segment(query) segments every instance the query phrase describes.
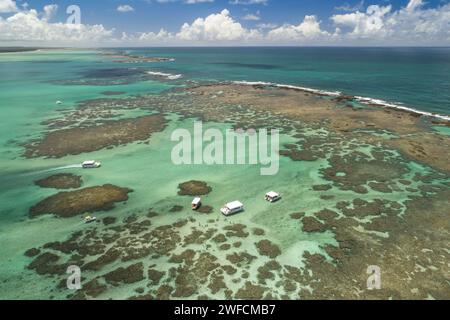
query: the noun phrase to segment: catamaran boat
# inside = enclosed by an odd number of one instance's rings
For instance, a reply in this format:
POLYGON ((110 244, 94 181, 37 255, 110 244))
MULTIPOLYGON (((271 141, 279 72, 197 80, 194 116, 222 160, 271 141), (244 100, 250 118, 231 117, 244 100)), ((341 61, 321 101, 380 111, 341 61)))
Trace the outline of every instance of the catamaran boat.
POLYGON ((98 219, 97 218, 92 216, 86 216, 84 219, 84 220, 86 224, 94 222, 98 219))
POLYGON ((201 205, 201 198, 197 197, 192 201, 192 209, 195 210, 199 209, 201 205))
POLYGON ((277 201, 281 199, 281 198, 280 194, 277 193, 273 191, 271 191, 267 193, 266 192, 265 199, 266 200, 272 203, 277 201))
POLYGON ((227 204, 223 207, 220 210, 223 215, 228 216, 244 211, 244 205, 239 201, 235 201, 227 204))
POLYGON ((93 160, 87 160, 89 161, 84 161, 82 164, 82 168, 86 169, 93 168, 99 168, 101 165, 101 163, 93 160))

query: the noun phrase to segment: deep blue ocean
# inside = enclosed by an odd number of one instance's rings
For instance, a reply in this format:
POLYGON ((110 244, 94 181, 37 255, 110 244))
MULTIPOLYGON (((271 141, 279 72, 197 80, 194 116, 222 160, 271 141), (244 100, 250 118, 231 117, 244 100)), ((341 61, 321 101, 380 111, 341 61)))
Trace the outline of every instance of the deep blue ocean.
POLYGON ((301 86, 330 91, 340 91, 346 94, 379 99, 417 109, 446 115, 450 115, 450 48, 378 48, 280 47, 258 47, 240 48, 157 48, 121 49, 137 55, 169 57, 177 59, 172 63, 157 64, 155 70, 175 74, 182 74, 184 79, 201 80, 229 80, 260 81, 301 86))

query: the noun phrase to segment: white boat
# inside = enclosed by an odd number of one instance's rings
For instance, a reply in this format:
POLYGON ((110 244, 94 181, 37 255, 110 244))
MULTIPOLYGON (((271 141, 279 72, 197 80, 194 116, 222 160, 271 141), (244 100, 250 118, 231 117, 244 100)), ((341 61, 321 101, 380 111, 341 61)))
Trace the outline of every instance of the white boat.
POLYGON ((57 102, 56 100, 56 105, 60 105, 64 103, 63 102, 58 100, 57 102))
POLYGON ((86 224, 91 223, 96 221, 97 219, 96 217, 88 216, 87 215, 84 219, 84 220, 86 224))
POLYGON ((194 200, 192 202, 192 209, 195 210, 199 209, 201 205, 201 198, 197 197, 198 198, 194 198, 194 200))
POLYGON ((275 202, 281 199, 281 198, 280 194, 277 193, 273 191, 271 191, 267 193, 266 192, 265 199, 266 200, 272 203, 273 202, 275 202))
POLYGON ((239 201, 235 201, 228 203, 223 207, 220 210, 223 215, 228 216, 244 211, 244 205, 239 201))
POLYGON ((94 160, 87 160, 89 161, 84 161, 82 164, 82 168, 86 169, 93 168, 99 168, 101 165, 101 163, 94 160))

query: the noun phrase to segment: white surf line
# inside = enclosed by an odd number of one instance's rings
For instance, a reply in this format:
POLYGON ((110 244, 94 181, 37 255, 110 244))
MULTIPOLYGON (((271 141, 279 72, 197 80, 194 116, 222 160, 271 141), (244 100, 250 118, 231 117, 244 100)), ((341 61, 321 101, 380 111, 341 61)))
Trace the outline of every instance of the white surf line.
POLYGON ((246 81, 232 81, 232 83, 244 85, 262 85, 276 87, 280 88, 293 89, 309 92, 313 93, 326 95, 331 96, 341 96, 343 92, 337 91, 329 91, 321 90, 305 87, 296 86, 292 85, 281 84, 269 82, 255 81, 256 82, 246 81))
POLYGON ((396 104, 390 103, 380 99, 369 98, 367 97, 355 96, 355 99, 360 102, 366 104, 371 104, 383 107, 386 107, 396 109, 427 116, 441 119, 443 120, 450 121, 450 116, 440 115, 442 114, 428 112, 419 110, 412 108, 396 104))
POLYGON ((163 77, 169 80, 176 80, 181 78, 184 76, 181 74, 173 74, 160 72, 154 71, 147 71, 147 74, 160 77, 163 77))
MULTIPOLYGON (((370 98, 366 97, 358 96, 352 96, 357 101, 367 105, 375 105, 380 107, 384 107, 396 109, 405 111, 430 117, 435 118, 441 119, 446 121, 450 121, 450 116, 442 115, 441 114, 424 111, 409 107, 404 106, 397 104, 390 103, 381 99, 370 98)), ((235 84, 246 85, 252 86, 253 85, 259 85, 275 87, 280 88, 295 89, 307 92, 336 97, 343 95, 342 92, 336 91, 329 91, 310 88, 290 85, 280 84, 270 82, 256 81, 231 81, 235 84)))

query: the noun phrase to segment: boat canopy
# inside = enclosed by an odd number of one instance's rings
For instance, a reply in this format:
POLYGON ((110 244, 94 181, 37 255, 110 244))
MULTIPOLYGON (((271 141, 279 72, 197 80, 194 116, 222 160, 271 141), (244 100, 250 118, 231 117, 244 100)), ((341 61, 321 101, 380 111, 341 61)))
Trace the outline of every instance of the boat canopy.
POLYGON ((266 196, 267 197, 272 198, 276 198, 280 196, 279 194, 273 191, 271 191, 267 193, 266 196))
POLYGON ((226 208, 227 208, 232 211, 243 207, 243 204, 239 201, 233 201, 235 202, 231 202, 227 204, 226 203, 226 208))
POLYGON ((83 165, 94 165, 95 164, 95 160, 87 160, 89 161, 85 161, 84 160, 83 165))
POLYGON ((192 200, 192 205, 199 205, 201 201, 201 198, 197 197, 198 198, 194 198, 193 202, 192 200))

